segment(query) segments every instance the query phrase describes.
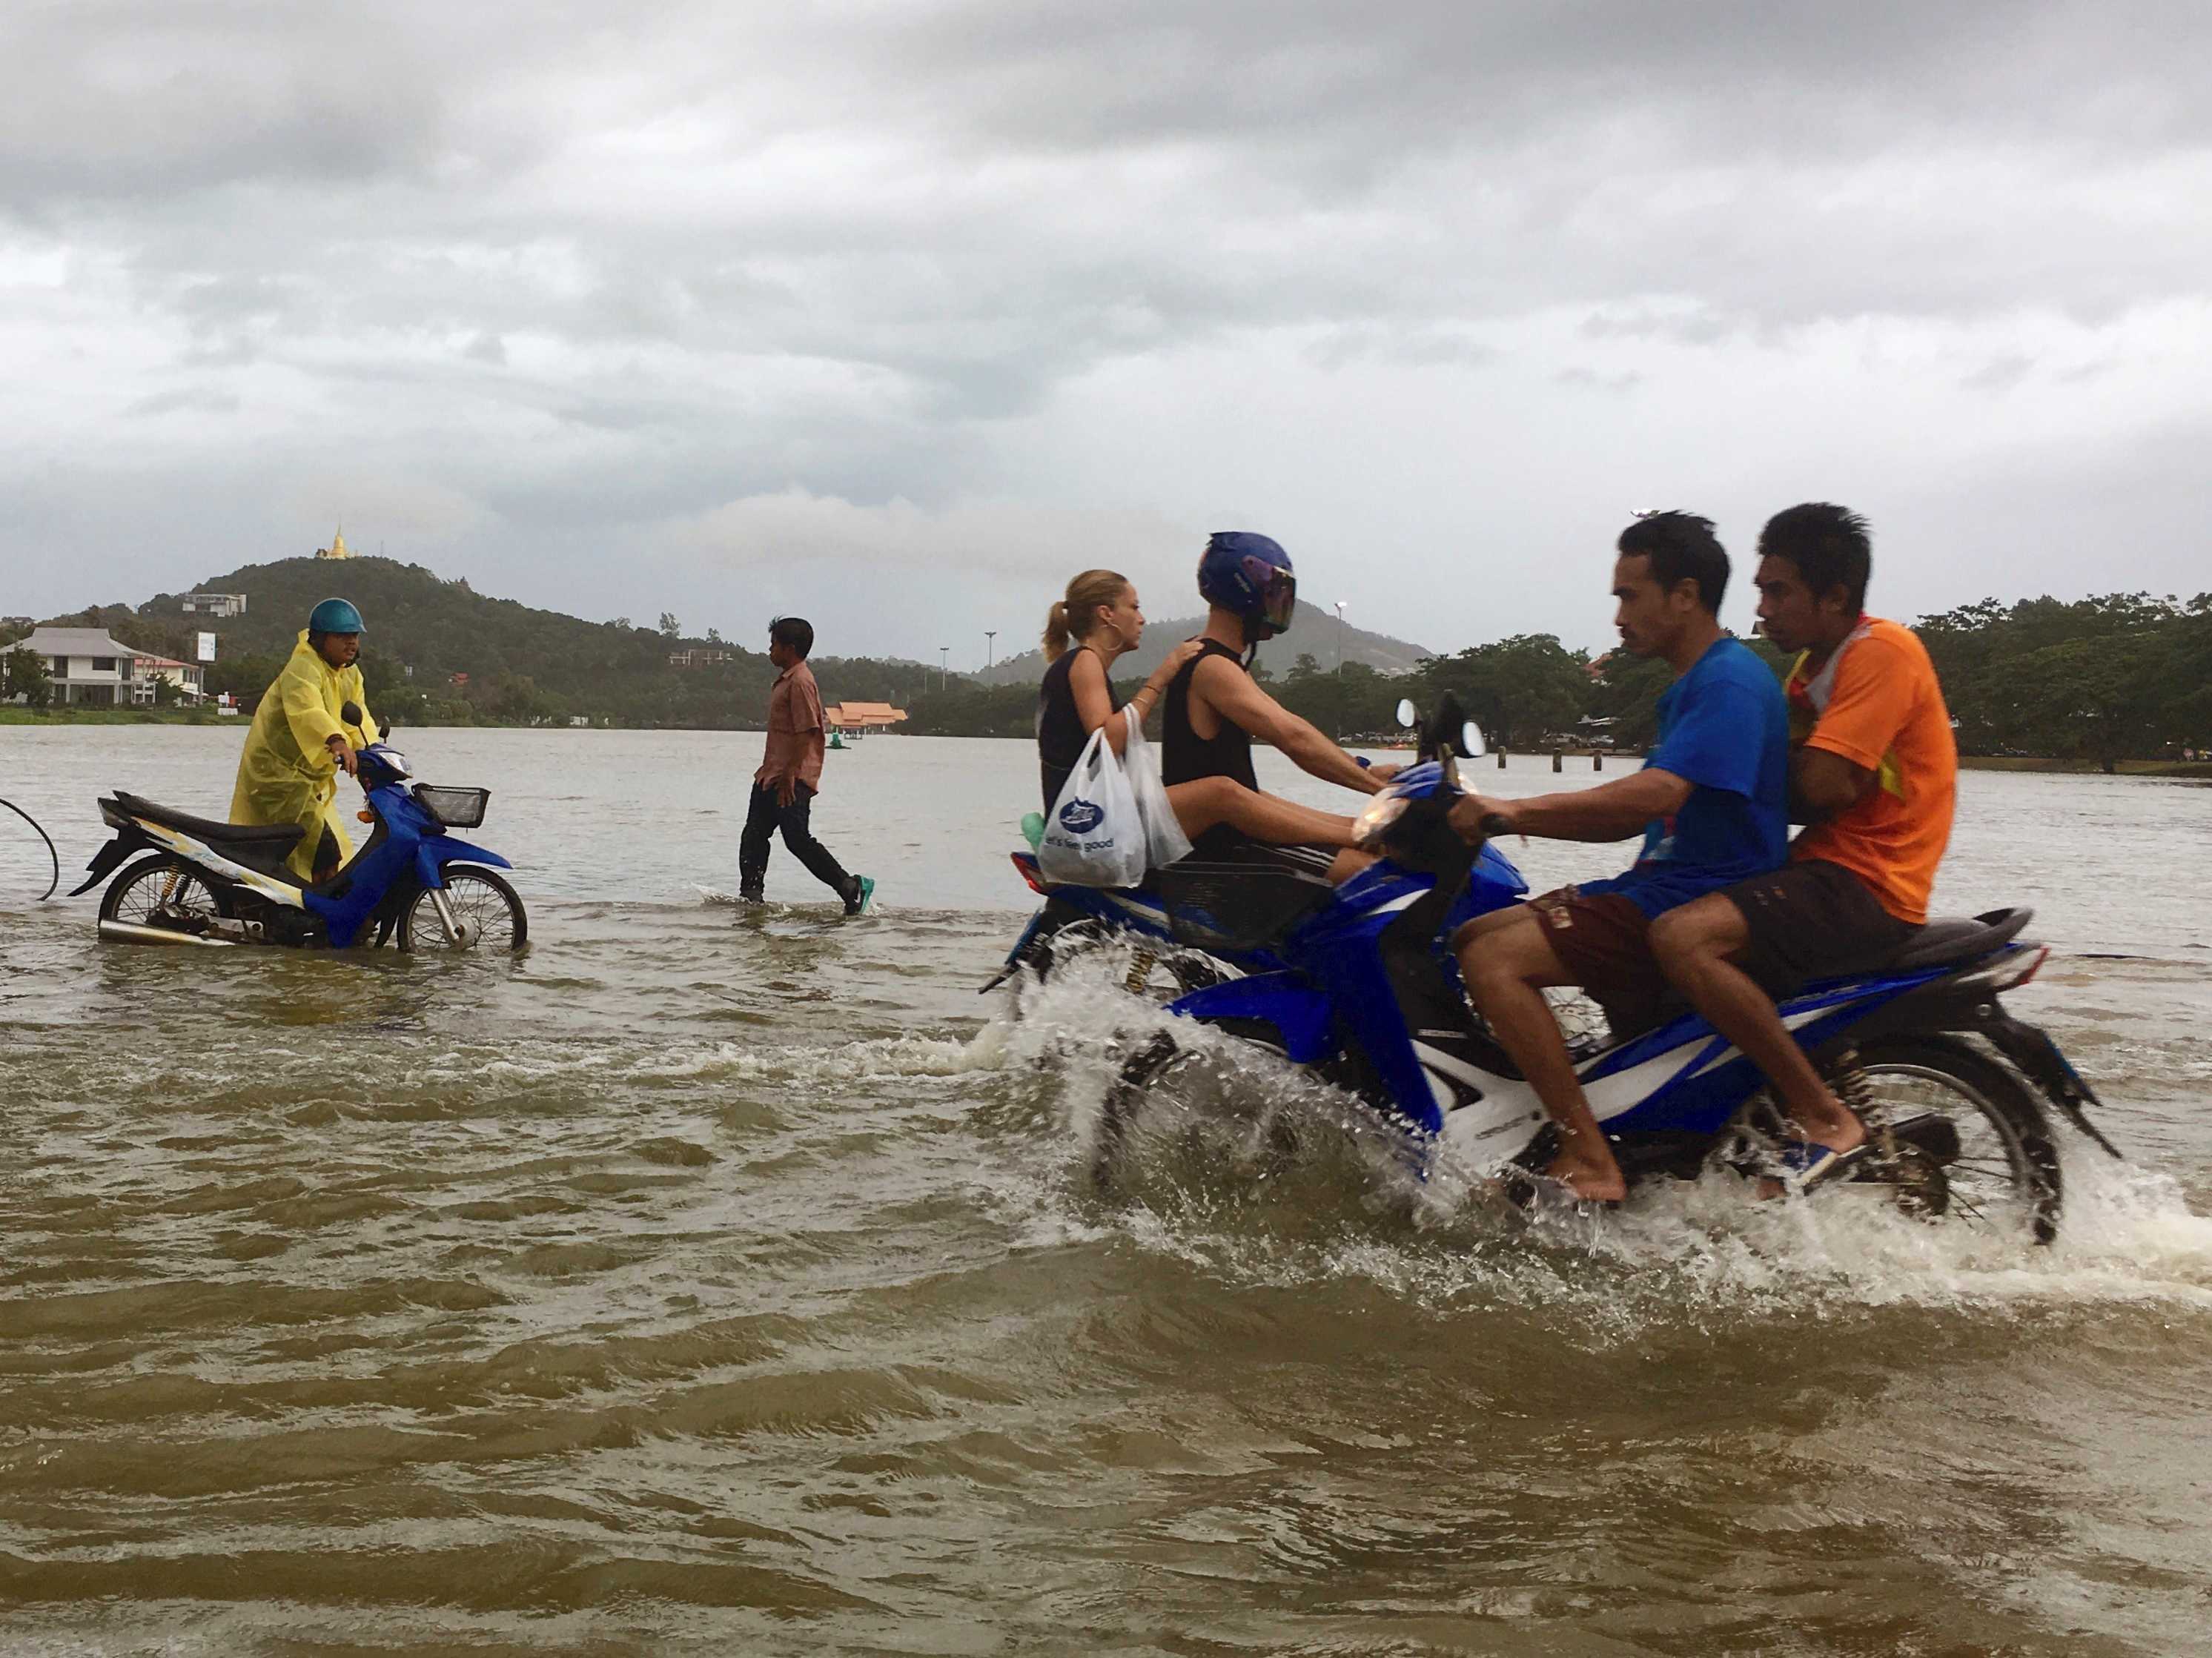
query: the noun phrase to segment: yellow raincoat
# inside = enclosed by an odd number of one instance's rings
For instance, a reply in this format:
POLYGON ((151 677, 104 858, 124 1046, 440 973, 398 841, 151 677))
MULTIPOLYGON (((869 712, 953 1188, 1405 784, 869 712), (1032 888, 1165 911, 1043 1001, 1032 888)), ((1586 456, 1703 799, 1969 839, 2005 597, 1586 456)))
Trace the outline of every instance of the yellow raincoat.
POLYGON ((300 824, 305 835, 286 861, 302 880, 313 879, 315 853, 325 828, 335 835, 342 863, 351 856, 351 843, 334 805, 339 768, 326 745, 331 736, 340 736, 356 749, 380 740, 380 730, 368 713, 363 683, 357 665, 333 670, 311 645, 303 629, 289 660, 258 704, 240 759, 229 817, 233 823, 259 825, 300 824), (349 728, 341 721, 340 710, 349 700, 362 708, 360 727, 349 728))

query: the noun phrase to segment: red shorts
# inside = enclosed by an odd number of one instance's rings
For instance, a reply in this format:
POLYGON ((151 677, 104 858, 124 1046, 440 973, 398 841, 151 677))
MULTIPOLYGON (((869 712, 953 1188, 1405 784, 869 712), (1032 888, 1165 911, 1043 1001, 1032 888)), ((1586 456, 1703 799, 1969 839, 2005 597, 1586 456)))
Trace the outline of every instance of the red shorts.
POLYGON ((1527 901, 1568 975, 1602 1006, 1617 1035, 1656 1023, 1659 1011, 1673 993, 1650 947, 1650 919, 1628 897, 1615 892, 1585 894, 1571 884, 1527 901))

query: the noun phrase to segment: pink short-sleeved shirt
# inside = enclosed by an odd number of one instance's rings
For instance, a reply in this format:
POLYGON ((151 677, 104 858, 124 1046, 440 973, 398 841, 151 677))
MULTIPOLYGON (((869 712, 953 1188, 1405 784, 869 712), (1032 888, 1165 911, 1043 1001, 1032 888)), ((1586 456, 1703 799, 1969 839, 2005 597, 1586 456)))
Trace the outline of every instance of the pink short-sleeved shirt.
POLYGON ((804 660, 783 671, 775 682, 770 694, 763 760, 753 780, 757 786, 766 786, 787 775, 811 792, 818 793, 825 747, 823 709, 816 680, 804 660))

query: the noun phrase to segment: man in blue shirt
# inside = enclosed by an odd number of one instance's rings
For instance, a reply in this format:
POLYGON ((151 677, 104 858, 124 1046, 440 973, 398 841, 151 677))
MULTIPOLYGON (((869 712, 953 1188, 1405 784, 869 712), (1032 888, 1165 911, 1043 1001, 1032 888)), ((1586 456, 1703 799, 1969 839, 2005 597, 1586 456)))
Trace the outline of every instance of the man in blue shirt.
POLYGON ((1515 834, 1596 842, 1644 835, 1636 865, 1619 878, 1560 889, 1468 924, 1453 941, 1473 1003, 1553 1117, 1562 1147, 1545 1172, 1581 1199, 1616 1201, 1625 1194, 1624 1177, 1584 1096, 1543 988, 1580 986, 1603 1006, 1616 1029, 1644 1022, 1666 990, 1648 938, 1652 920, 1678 905, 1782 865, 1786 854, 1787 709, 1777 677, 1748 647, 1722 630, 1717 616, 1730 565, 1707 519, 1679 511, 1644 515, 1620 534, 1613 580, 1617 628, 1629 653, 1665 659, 1678 677, 1659 700, 1658 741, 1639 773, 1589 789, 1510 801, 1470 795, 1453 808, 1452 823, 1472 842, 1493 816, 1515 834))

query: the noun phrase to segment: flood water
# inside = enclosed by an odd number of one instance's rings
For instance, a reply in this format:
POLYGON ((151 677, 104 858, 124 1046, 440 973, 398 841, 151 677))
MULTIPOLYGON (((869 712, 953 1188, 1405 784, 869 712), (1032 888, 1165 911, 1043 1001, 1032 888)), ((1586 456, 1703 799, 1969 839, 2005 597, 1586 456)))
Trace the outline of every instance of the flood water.
MULTIPOLYGON (((1754 1206, 1711 1184, 1643 1193, 1619 1216, 1511 1229, 1447 1177, 1413 1189, 1335 1096, 1255 1064, 1224 1083, 1298 1131, 1293 1159, 1227 1127, 1124 1207, 1099 1204, 1080 1175, 1112 1046, 1156 1018, 1097 980, 1051 986, 1011 1020, 1003 997, 978 998, 1031 902, 1005 859, 1036 784, 1027 744, 880 737, 830 759, 817 830, 849 866, 880 878, 881 913, 849 922, 779 847, 763 911, 724 903, 757 734, 422 731, 400 737, 421 776, 495 790, 481 841, 515 860, 534 944, 519 962, 98 945, 94 896, 38 905, 45 851, 0 815, 0 1650, 67 1654, 544 1653, 2160 1654, 2212 1650, 2212 790, 2147 780, 1969 774, 1942 907, 2033 902, 2057 955, 2014 1005, 2051 1029, 2103 1094, 2123 1164, 2064 1135, 2068 1203, 2059 1243, 2039 1251, 1844 1202, 1754 1206)), ((220 816, 241 735, 233 728, 0 729, 0 791, 47 824, 73 879, 101 839, 93 798, 115 786, 220 816)), ((1515 847, 1539 885, 1617 867, 1625 848, 1515 847)), ((1480 780, 1512 794, 1591 780, 1519 760, 1480 780)))

